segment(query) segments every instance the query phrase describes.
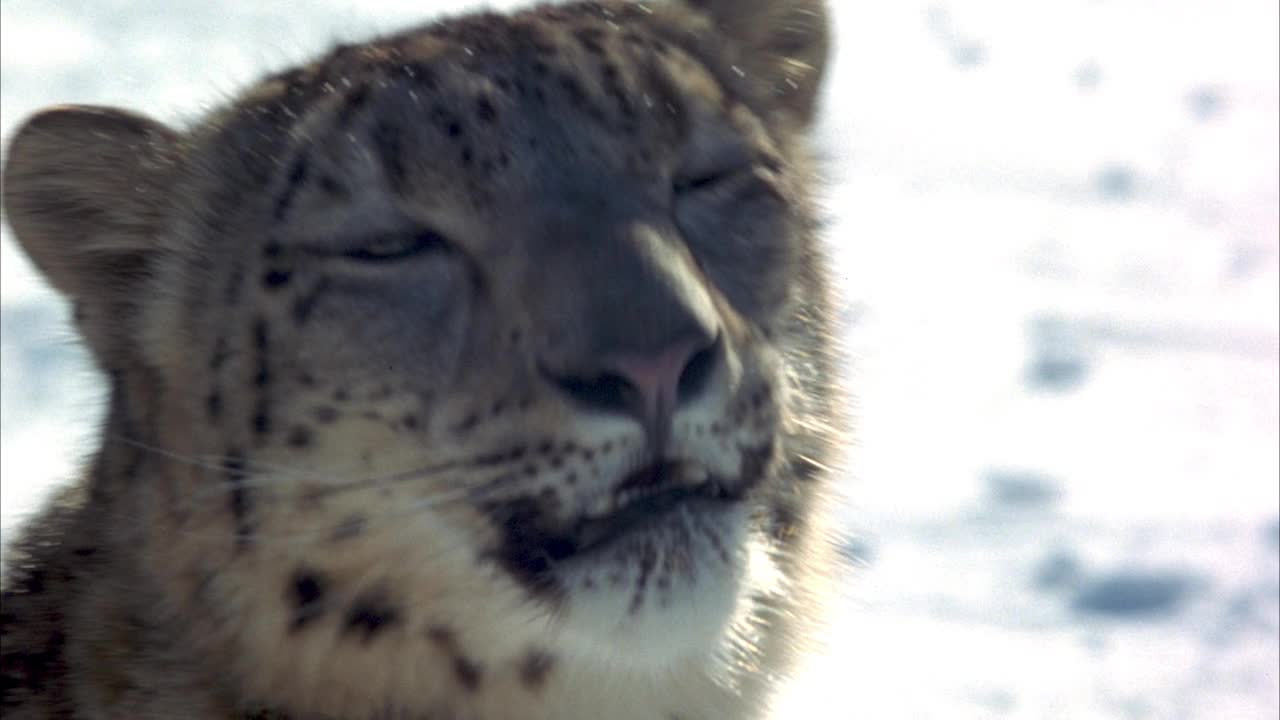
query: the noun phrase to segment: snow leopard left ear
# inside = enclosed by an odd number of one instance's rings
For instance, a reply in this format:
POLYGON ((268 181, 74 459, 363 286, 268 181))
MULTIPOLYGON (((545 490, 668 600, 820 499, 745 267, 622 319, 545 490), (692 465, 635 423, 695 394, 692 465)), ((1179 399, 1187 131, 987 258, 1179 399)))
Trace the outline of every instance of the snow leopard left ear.
POLYGON ((686 32, 697 41, 704 61, 719 65, 721 81, 732 85, 747 97, 753 98, 768 114, 783 113, 801 125, 808 125, 814 117, 821 83, 828 61, 831 28, 827 3, 823 0, 683 0, 684 4, 701 14, 709 22, 709 27, 686 26, 686 32))

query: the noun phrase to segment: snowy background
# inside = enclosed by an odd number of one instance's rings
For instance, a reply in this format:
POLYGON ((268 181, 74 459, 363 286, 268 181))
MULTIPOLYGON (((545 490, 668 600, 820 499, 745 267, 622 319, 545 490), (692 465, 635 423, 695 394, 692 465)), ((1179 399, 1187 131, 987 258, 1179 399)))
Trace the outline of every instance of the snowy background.
MULTIPOLYGON (((821 133, 834 181, 827 196, 847 311, 860 428, 847 504, 847 594, 833 630, 833 656, 820 658, 794 689, 783 717, 896 718, 1276 718, 1280 711, 1280 67, 1274 0, 1126 0, 837 2, 838 47, 821 133)), ((0 0, 1 133, 7 139, 26 114, 50 103, 123 104, 180 125, 263 71, 300 60, 335 39, 357 39, 472 2, 36 2, 0 0)), ((101 409, 101 387, 67 330, 66 309, 32 273, 5 230, 0 265, 3 539, 55 484, 74 474, 101 409)))

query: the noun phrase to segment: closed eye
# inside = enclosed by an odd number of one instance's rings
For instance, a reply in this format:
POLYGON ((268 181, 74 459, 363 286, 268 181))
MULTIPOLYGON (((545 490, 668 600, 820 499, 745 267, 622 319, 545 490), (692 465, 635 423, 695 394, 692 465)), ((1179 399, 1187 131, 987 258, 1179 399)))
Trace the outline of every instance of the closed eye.
POLYGON ((714 172, 702 175, 696 175, 686 178, 676 178, 673 184, 673 190, 677 193, 691 192, 717 185, 731 178, 737 174, 739 170, 733 169, 714 172))
POLYGON ((370 263, 388 263, 408 259, 425 253, 451 250, 452 246, 446 238, 437 232, 425 229, 414 232, 392 233, 376 236, 365 241, 359 245, 342 253, 343 257, 359 262, 370 263))

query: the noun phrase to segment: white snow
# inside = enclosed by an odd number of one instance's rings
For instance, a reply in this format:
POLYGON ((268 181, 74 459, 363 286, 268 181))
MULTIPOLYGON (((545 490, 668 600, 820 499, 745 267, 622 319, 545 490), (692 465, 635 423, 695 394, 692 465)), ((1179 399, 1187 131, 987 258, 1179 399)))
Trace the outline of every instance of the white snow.
MULTIPOLYGON (((1280 5, 1253 0, 1023 3, 995 0, 874 3, 836 1, 839 46, 820 132, 834 181, 826 196, 851 326, 847 334, 859 424, 845 511, 850 535, 847 597, 831 628, 833 649, 794 684, 781 717, 906 718, 1274 718, 1280 710, 1280 5)), ((126 104, 173 123, 188 118, 262 71, 298 60, 336 38, 355 39, 470 3, 375 2, 57 3, 8 0, 0 6, 3 137, 30 111, 57 102, 126 104)), ((53 484, 72 475, 92 436, 101 391, 66 329, 64 311, 18 253, 6 229, 0 256, 1 528, 6 539, 53 484)))

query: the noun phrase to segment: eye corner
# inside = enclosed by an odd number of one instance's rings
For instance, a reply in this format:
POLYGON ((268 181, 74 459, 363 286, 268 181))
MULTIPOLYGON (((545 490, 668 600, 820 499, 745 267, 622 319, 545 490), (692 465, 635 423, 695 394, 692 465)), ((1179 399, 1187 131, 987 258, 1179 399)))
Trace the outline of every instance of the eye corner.
POLYGON ((761 154, 753 157, 738 157, 729 162, 721 162, 676 173, 671 182, 673 191, 676 195, 714 189, 747 178, 759 176, 766 177, 775 177, 783 173, 784 167, 781 159, 769 154, 761 154))

